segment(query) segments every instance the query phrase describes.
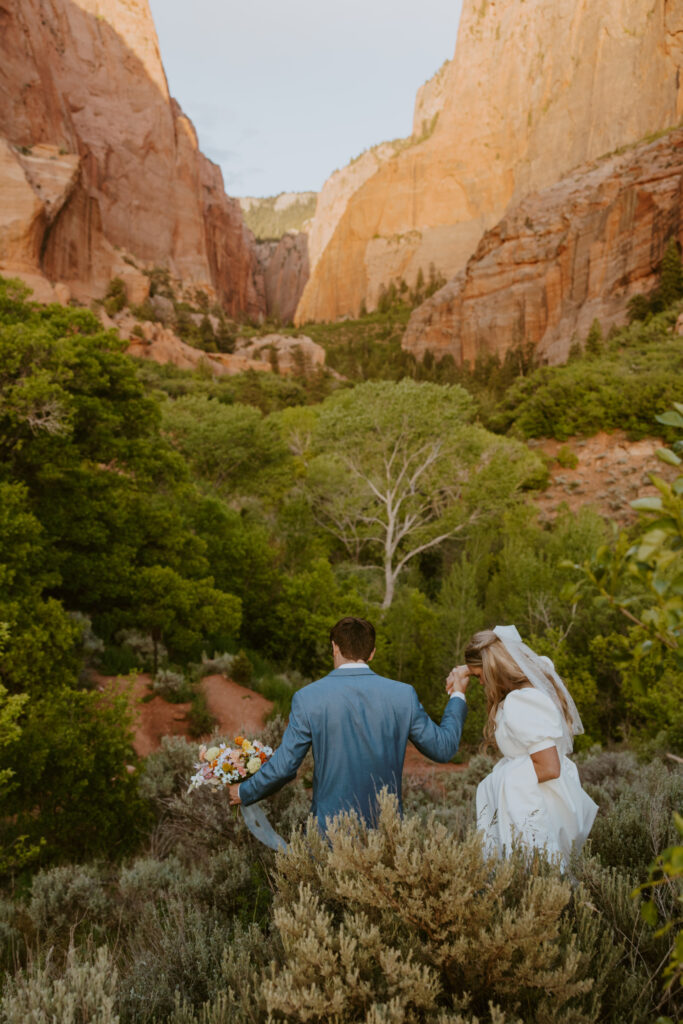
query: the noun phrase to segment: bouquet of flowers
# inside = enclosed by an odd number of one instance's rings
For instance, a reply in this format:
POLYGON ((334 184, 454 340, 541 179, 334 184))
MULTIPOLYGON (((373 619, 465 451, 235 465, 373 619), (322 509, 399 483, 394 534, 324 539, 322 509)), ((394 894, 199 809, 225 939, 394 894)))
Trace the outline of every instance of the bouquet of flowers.
POLYGON ((195 773, 190 781, 188 792, 204 785, 219 786, 223 787, 239 782, 256 773, 272 755, 273 749, 257 740, 250 740, 238 735, 234 740, 235 746, 231 747, 224 743, 208 748, 204 745, 199 748, 199 762, 195 764, 195 773))

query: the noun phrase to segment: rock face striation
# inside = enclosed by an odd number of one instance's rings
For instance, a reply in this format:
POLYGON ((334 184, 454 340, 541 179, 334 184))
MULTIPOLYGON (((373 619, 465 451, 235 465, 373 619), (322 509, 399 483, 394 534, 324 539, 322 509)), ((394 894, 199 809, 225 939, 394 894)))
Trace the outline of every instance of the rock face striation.
POLYGON ((306 232, 287 232, 279 241, 261 241, 255 243, 256 252, 263 276, 265 295, 265 306, 267 317, 272 320, 278 320, 284 323, 291 323, 309 275, 308 238, 306 232))
POLYGON ((373 308, 382 284, 403 277, 412 285, 421 267, 425 275, 431 263, 448 278, 461 270, 485 231, 500 220, 509 204, 552 184, 582 164, 680 122, 683 115, 683 5, 666 0, 608 0, 598 5, 568 0, 464 0, 454 58, 445 70, 442 105, 430 135, 414 136, 352 184, 336 206, 330 200, 333 180, 348 176, 354 166, 336 174, 322 190, 311 231, 311 277, 297 309, 296 322, 333 319, 342 315, 357 315, 363 302, 373 308))
POLYGON ((50 298, 51 282, 62 282, 80 301, 101 297, 113 275, 127 277, 134 284, 136 262, 142 267, 165 266, 186 285, 201 287, 217 298, 231 315, 260 316, 264 308, 263 285, 250 234, 245 228, 238 203, 225 195, 221 171, 201 154, 193 126, 169 93, 148 0, 0 0, 0 273, 18 273, 50 298))
POLYGON ((499 223, 485 235, 464 269, 413 313, 403 339, 403 347, 421 358, 428 349, 438 358, 449 352, 458 363, 473 362, 479 354, 502 353, 520 342, 535 344, 538 354, 548 362, 565 361, 573 338, 583 339, 595 317, 606 327, 623 322, 628 297, 652 290, 667 241, 673 236, 683 243, 683 129, 675 129, 654 142, 633 147, 623 154, 603 159, 512 205, 499 223))

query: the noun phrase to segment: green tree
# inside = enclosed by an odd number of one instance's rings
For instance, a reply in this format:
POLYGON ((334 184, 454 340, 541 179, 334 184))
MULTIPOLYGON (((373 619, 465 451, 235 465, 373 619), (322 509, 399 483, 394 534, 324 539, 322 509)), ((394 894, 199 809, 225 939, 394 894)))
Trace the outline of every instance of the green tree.
POLYGON ((134 583, 135 597, 134 623, 151 634, 154 644, 154 673, 158 667, 158 647, 161 642, 177 653, 186 656, 191 655, 206 634, 217 633, 237 636, 241 619, 241 601, 236 597, 217 590, 213 585, 213 579, 188 580, 167 566, 154 565, 140 570, 134 583))
POLYGON ((163 432, 171 443, 185 458, 196 475, 209 483, 219 492, 230 493, 237 489, 250 489, 255 484, 256 472, 278 465, 286 458, 286 452, 277 427, 256 408, 242 404, 229 405, 201 396, 189 396, 165 404, 163 408, 163 432))
POLYGON ((683 267, 679 247, 675 237, 671 237, 668 242, 662 260, 660 272, 660 282, 658 293, 662 307, 666 308, 679 299, 683 297, 683 267))
MULTIPOLYGON (((636 666, 641 659, 654 659, 663 669, 672 657, 679 671, 683 668, 683 474, 670 483, 655 474, 649 475, 659 494, 633 500, 630 505, 640 514, 641 524, 635 539, 625 532, 620 533, 613 545, 602 544, 592 557, 581 563, 565 562, 566 568, 581 569, 582 577, 578 583, 567 587, 564 595, 575 602, 586 587, 596 601, 617 609, 631 626, 630 635, 636 666)), ((659 423, 683 431, 683 405, 676 403, 674 409, 656 418, 659 423)), ((674 466, 681 466, 681 457, 671 448, 661 448, 656 452, 661 461, 674 466)))
POLYGON ((590 357, 596 357, 601 354, 603 347, 603 337, 602 328, 598 320, 594 319, 587 335, 584 348, 585 354, 590 357))
POLYGON ((371 382, 329 399, 320 408, 316 441, 320 455, 309 463, 306 487, 319 525, 338 539, 351 559, 359 563, 379 566, 383 574, 383 608, 390 607, 398 580, 411 561, 511 501, 539 464, 524 446, 494 436, 470 423, 474 410, 473 401, 460 386, 441 386, 404 380, 397 383, 371 382))

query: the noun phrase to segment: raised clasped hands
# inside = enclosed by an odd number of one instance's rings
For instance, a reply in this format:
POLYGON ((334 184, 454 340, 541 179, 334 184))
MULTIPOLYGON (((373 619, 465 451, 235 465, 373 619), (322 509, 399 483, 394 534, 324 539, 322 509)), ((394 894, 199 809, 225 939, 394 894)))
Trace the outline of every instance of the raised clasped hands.
POLYGON ((449 674, 446 681, 446 690, 450 696, 457 692, 465 694, 470 681, 470 670, 467 665, 461 665, 453 668, 449 674))

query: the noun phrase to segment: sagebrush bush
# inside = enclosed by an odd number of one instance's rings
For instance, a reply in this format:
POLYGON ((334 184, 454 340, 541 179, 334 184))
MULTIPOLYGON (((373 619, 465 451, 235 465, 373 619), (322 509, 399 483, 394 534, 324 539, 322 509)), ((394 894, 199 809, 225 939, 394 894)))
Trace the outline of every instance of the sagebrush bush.
POLYGON ((144 799, 148 800, 158 815, 163 812, 166 800, 172 796, 185 791, 192 773, 193 765, 197 757, 197 747, 181 737, 163 736, 159 749, 146 757, 139 778, 139 792, 144 799))
POLYGON ((677 768, 668 769, 662 762, 654 761, 650 764, 637 766, 635 779, 633 775, 633 762, 622 757, 621 762, 606 760, 603 754, 598 764, 591 769, 590 763, 582 764, 581 771, 587 790, 600 807, 590 837, 590 848, 604 864, 629 871, 635 877, 644 877, 650 863, 660 851, 674 841, 673 812, 683 805, 683 772, 677 768), (612 774, 611 769, 597 782, 589 783, 586 777, 598 778, 596 767, 610 768, 620 763, 625 767, 623 774, 612 774))
POLYGON ((6 980, 0 1000, 0 1019, 3 1024, 91 1024, 119 1024, 120 1018, 115 1009, 115 995, 117 983, 117 969, 110 951, 104 946, 93 953, 87 949, 82 953, 70 947, 64 964, 58 963, 56 958, 48 956, 44 961, 34 960, 23 970, 19 970, 14 977, 6 980))
MULTIPOLYGON (((633 897, 633 878, 614 867, 603 865, 597 857, 583 857, 576 866, 576 872, 581 885, 580 892, 585 894, 587 904, 603 921, 607 937, 617 954, 616 964, 608 974, 609 992, 604 1001, 611 1011, 608 1019, 616 1024, 638 1024, 652 1021, 656 1010, 669 1012, 674 1020, 678 1018, 683 1010, 681 993, 664 991, 662 972, 671 950, 674 939, 672 934, 660 935, 641 918, 640 911, 641 899, 633 897)), ((671 899, 671 892, 657 898, 671 899)))
POLYGON ((230 677, 234 658, 235 656, 227 652, 215 653, 210 659, 203 652, 201 662, 197 673, 202 677, 207 675, 218 674, 230 677))
POLYGON ((435 819, 399 818, 395 797, 383 796, 378 829, 370 831, 351 814, 338 817, 324 840, 314 827, 291 841, 290 853, 277 856, 276 920, 285 951, 283 965, 273 972, 265 989, 268 1008, 279 1020, 326 1020, 319 994, 311 993, 312 950, 325 948, 325 974, 317 984, 351 1012, 339 1020, 362 1020, 376 1002, 388 1005, 400 997, 385 981, 389 964, 403 964, 395 982, 410 962, 422 970, 410 982, 416 1000, 407 1019, 423 1019, 430 1006, 485 1015, 492 1000, 506 1012, 522 1015, 525 1022, 588 1022, 598 1019, 591 1007, 591 949, 579 948, 580 933, 570 926, 571 885, 539 857, 529 860, 519 848, 507 862, 486 861, 476 832, 459 841, 435 819), (383 957, 367 965, 357 946, 371 943, 383 957), (347 978, 339 991, 339 976, 347 978), (358 973, 345 968, 353 962, 358 973))
POLYGON ((192 699, 192 691, 188 681, 183 673, 167 669, 161 669, 156 674, 152 682, 152 689, 155 694, 172 703, 181 703, 192 699))
MULTIPOLYGON (((155 662, 155 644, 153 639, 150 635, 134 629, 127 629, 119 632, 115 638, 122 647, 127 648, 136 656, 140 668, 147 670, 153 669, 155 662)), ((156 643, 156 659, 163 664, 167 657, 167 650, 163 644, 156 643)))
POLYGON ((39 871, 33 877, 27 911, 32 927, 48 945, 67 944, 71 933, 79 930, 89 932, 105 923, 110 913, 110 907, 106 884, 99 866, 95 864, 61 866, 39 871))
POLYGON ((255 985, 258 967, 265 964, 270 945, 256 925, 246 930, 231 926, 229 919, 201 908, 174 895, 160 905, 146 905, 142 908, 138 924, 124 950, 118 994, 118 1005, 123 1022, 139 1024, 177 1019, 180 1008, 187 1015, 189 1007, 199 1008, 208 1001, 217 1001, 222 994, 227 996, 229 1002, 239 1006, 242 998, 237 992, 248 990, 251 1007, 250 1021, 255 1020, 255 985))

